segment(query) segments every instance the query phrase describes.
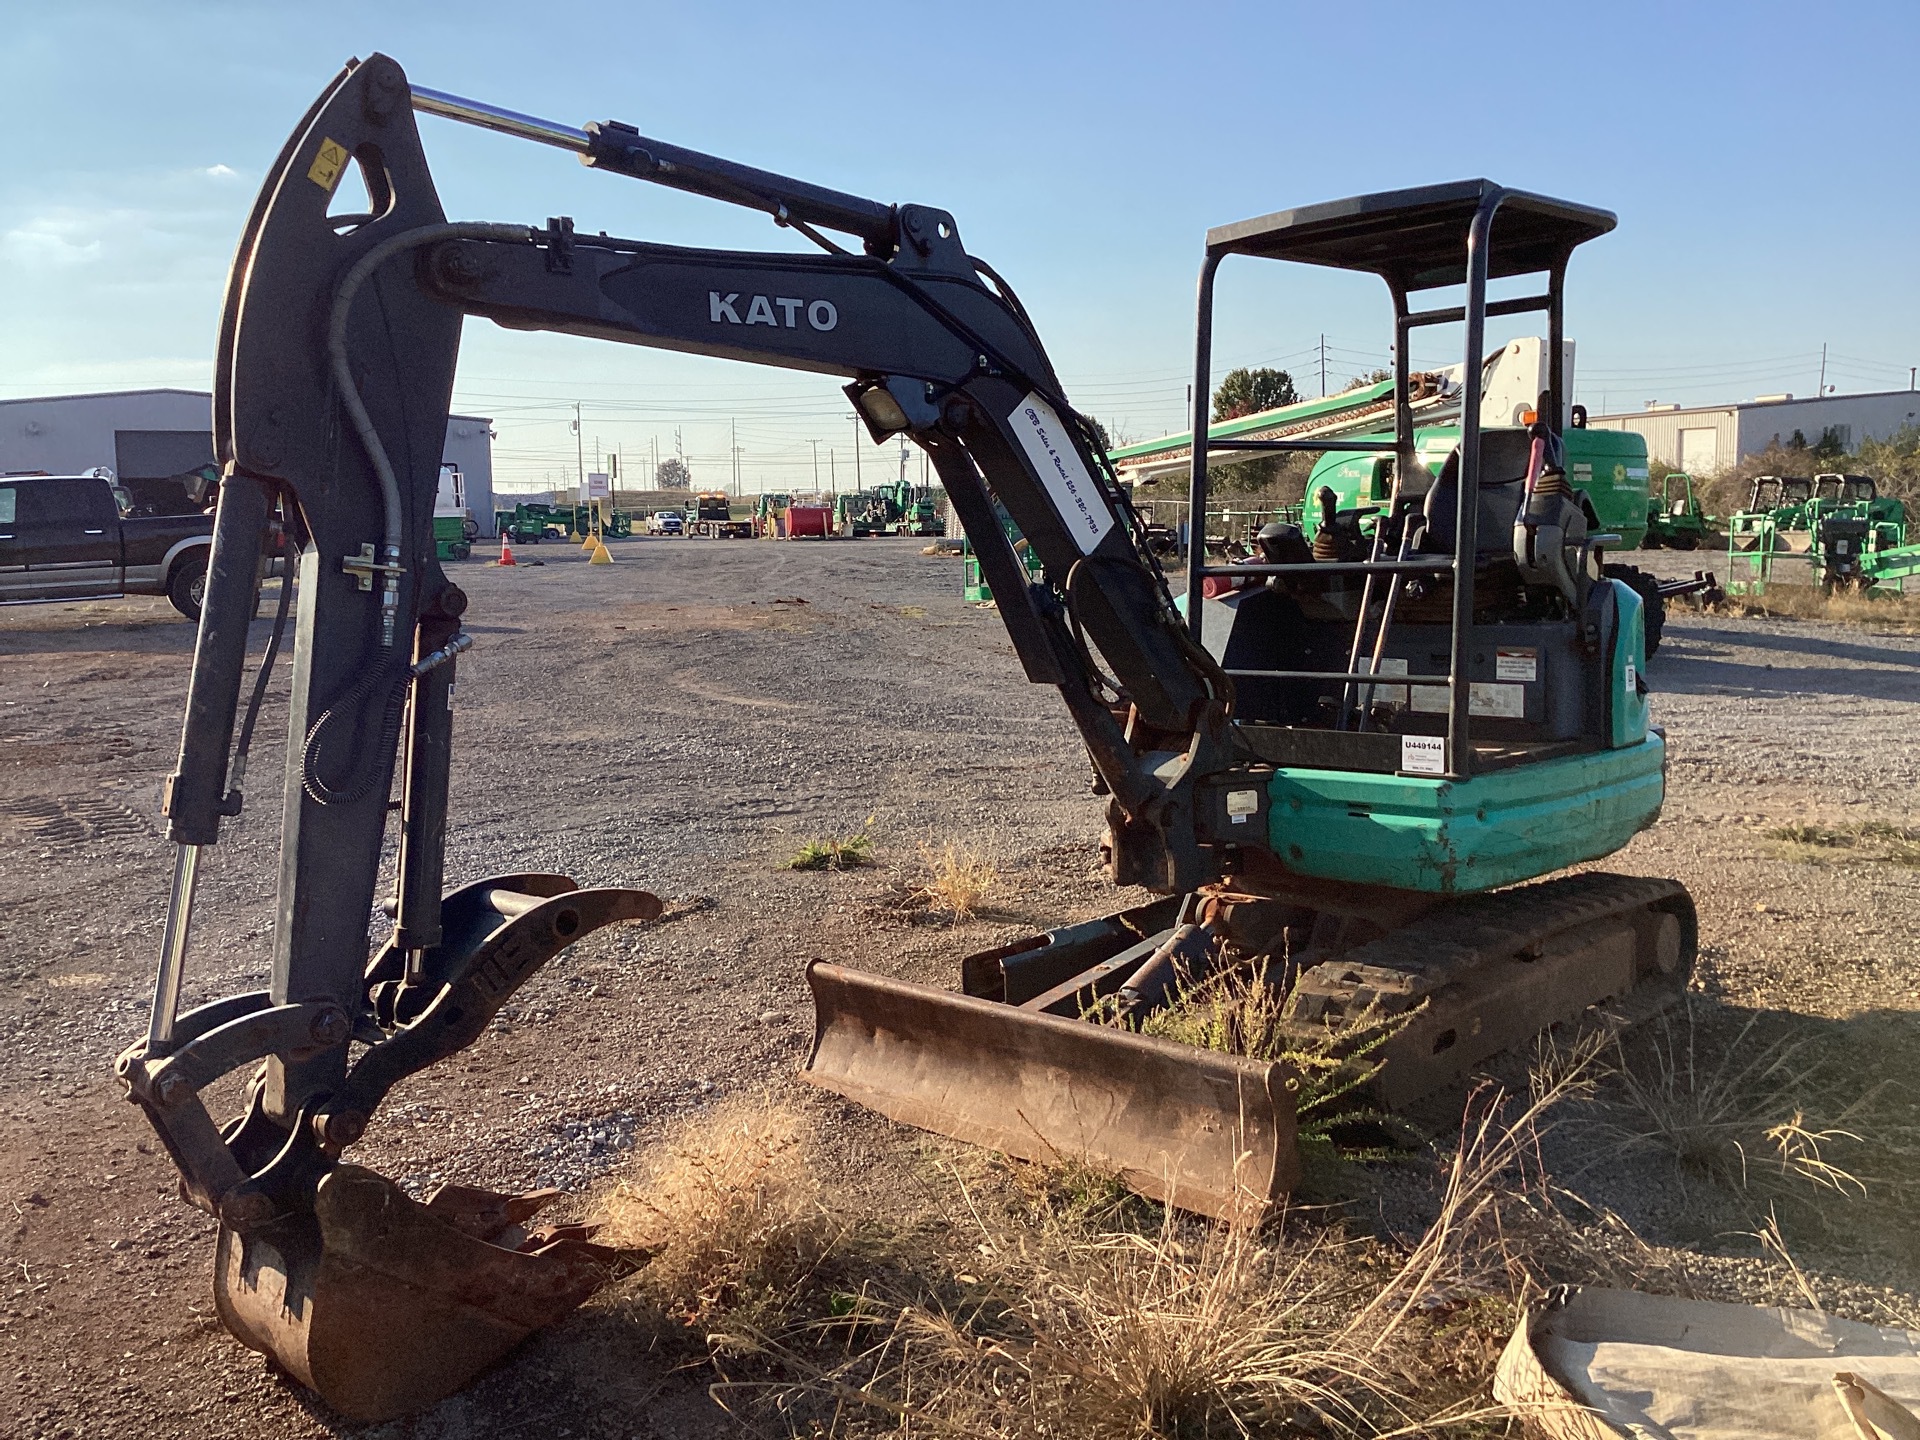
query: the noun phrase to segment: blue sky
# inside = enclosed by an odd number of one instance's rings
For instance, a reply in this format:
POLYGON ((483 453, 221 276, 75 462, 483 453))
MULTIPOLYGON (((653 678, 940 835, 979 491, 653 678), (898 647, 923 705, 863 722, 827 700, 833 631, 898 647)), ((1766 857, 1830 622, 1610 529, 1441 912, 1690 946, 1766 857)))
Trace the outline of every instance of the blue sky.
MULTIPOLYGON (((619 118, 648 134, 876 198, 937 204, 955 213, 965 242, 1020 289, 1076 403, 1133 439, 1178 426, 1190 362, 1193 278, 1208 225, 1351 193, 1478 175, 1615 209, 1622 225, 1575 259, 1568 330, 1579 341, 1578 397, 1596 409, 1813 392, 1826 343, 1829 381, 1844 391, 1901 388, 1920 359, 1920 289, 1913 253, 1920 198, 1911 182, 1920 6, 1899 3, 1310 5, 977 3, 962 6, 422 4, 1 2, 0 396, 158 385, 207 386, 225 267, 261 173, 305 107, 348 54, 391 53, 417 82, 564 121, 619 118)), ((570 478, 572 402, 582 401, 587 442, 636 458, 682 446, 702 480, 725 479, 736 425, 745 489, 808 485, 814 447, 846 485, 854 432, 843 396, 821 378, 559 337, 517 335, 469 323, 456 404, 496 418, 503 481, 570 478)), ((686 244, 788 249, 795 241, 758 216, 581 168, 566 154, 421 118, 445 206, 453 218, 524 221, 571 213, 583 228, 686 244)), ((1386 358, 1384 292, 1355 277, 1244 262, 1222 278, 1218 360, 1281 365, 1315 393, 1323 333, 1332 387, 1386 358)), ((1457 359, 1438 334, 1415 363, 1457 359)))

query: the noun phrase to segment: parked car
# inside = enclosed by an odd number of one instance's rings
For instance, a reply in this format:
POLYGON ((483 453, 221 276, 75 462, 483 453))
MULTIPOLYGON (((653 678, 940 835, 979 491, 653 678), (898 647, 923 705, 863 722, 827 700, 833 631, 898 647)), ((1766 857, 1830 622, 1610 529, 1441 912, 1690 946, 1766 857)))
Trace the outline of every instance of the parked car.
POLYGON ((654 535, 683 536, 685 531, 684 517, 679 511, 665 510, 650 516, 647 521, 647 534, 654 535))
POLYGON ((130 502, 106 470, 80 476, 0 477, 0 603, 117 597, 130 594, 165 595, 184 616, 198 620, 211 548, 213 517, 211 511, 182 515, 129 515, 130 502))

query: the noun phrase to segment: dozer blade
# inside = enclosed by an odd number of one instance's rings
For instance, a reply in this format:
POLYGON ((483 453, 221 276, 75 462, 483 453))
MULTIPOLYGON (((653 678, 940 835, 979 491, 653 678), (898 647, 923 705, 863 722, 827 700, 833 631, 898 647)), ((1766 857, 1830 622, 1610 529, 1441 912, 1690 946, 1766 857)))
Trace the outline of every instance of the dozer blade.
POLYGON ((574 1238, 546 1238, 517 1224, 546 1197, 512 1198, 459 1189, 421 1205, 391 1182, 358 1166, 338 1165, 320 1179, 312 1212, 243 1235, 222 1224, 218 1239, 215 1296, 220 1317, 236 1338, 267 1355, 341 1414, 362 1423, 383 1421, 420 1411, 459 1389, 532 1333, 576 1308, 611 1276, 615 1253, 574 1238))
POLYGON ((1186 1210, 1231 1221, 1257 1222, 1299 1178, 1290 1068, 1193 1048, 1165 1040, 815 961, 807 971, 816 1011, 816 1035, 803 1078, 905 1124, 1037 1162, 1076 1161, 1120 1176, 1136 1191, 1186 1210))

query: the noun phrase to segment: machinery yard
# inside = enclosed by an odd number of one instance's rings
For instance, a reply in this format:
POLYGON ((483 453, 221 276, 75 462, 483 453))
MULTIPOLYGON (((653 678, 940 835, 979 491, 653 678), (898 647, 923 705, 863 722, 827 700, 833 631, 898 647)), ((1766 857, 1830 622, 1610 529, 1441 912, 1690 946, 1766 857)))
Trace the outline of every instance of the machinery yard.
MULTIPOLYGON (((961 1215, 952 1167, 990 1203, 1009 1172, 793 1081, 812 1028, 802 967, 817 958, 947 987, 959 955, 1118 907, 1095 851, 1103 802, 1088 793, 1081 741, 1046 691, 1026 684, 995 611, 961 601, 959 563, 904 539, 832 546, 694 546, 640 538, 616 544, 610 568, 567 546, 542 547, 515 569, 461 565, 475 647, 460 666, 447 883, 524 868, 649 889, 668 904, 661 920, 594 933, 535 976, 470 1052, 407 1081, 355 1157, 417 1193, 444 1179, 514 1191, 551 1185, 596 1195, 690 1121, 759 1095, 815 1133, 836 1209, 936 1239, 961 1215), (900 908, 929 843, 977 846, 999 878, 975 919, 952 924, 900 908), (782 868, 805 840, 866 831, 876 864, 838 874, 782 868)), ((1 892, 0 1027, 9 1035, 0 1121, 0 1195, 8 1205, 0 1302, 0 1433, 42 1440, 85 1434, 300 1436, 357 1432, 231 1341, 212 1313, 206 1266, 215 1223, 177 1202, 174 1170, 110 1071, 110 1058, 143 1023, 171 856, 154 809, 175 755, 194 630, 154 597, 12 610, 0 635, 1 892)), ((1683 881, 1699 906, 1701 949, 1689 1011, 1718 1054, 1754 1018, 1753 1054, 1784 1039, 1834 1063, 1855 1092, 1920 1083, 1920 874, 1906 849, 1845 848, 1834 836, 1913 833, 1920 768, 1920 637, 1871 626, 1702 614, 1676 605, 1647 676, 1671 749, 1664 814, 1604 868, 1683 881)), ((1581 1115, 1620 1093, 1606 1078, 1544 1142, 1546 1174, 1648 1242, 1627 1256, 1716 1298, 1805 1304, 1881 1324, 1916 1325, 1920 1228, 1888 1198, 1913 1182, 1912 1153, 1869 1131, 1870 1194, 1842 1187, 1779 1199, 1778 1220, 1802 1281, 1755 1237, 1754 1198, 1654 1153, 1597 1168, 1582 1163, 1581 1115)), ((614 1288, 465 1393, 382 1436, 733 1434, 705 1388, 717 1377, 634 1319, 614 1288)), ((277 775, 264 763, 202 886, 187 1004, 260 983, 272 928, 277 775)), ((1433 1145, 1398 1165, 1351 1165, 1340 1185, 1351 1229, 1397 1244, 1447 1160, 1464 1093, 1454 1091, 1414 1117, 1433 1145)), ((285 721, 285 685, 276 683, 261 724, 268 749, 285 721)), ((1621 1233, 1567 1199, 1576 1234, 1621 1233)), ((1503 1059, 1492 1072, 1524 1092, 1525 1064, 1503 1059)), ((1479 1321, 1497 1346, 1511 1312, 1479 1321)), ((1685 554, 1652 562, 1683 575, 1697 562, 1685 554)), ((1491 1357, 1459 1362, 1481 1385, 1491 1357)))
MULTIPOLYGON (((1508 85, 1463 83, 1439 181, 1408 146, 1405 100, 1362 106, 1334 144, 1241 143, 1296 120, 1232 76, 1332 23, 1306 9, 1179 24, 1145 14, 972 16, 913 77, 897 143, 873 142, 871 85, 900 86, 896 37, 825 15, 613 16, 555 72, 520 15, 330 17, 363 48, 326 78, 277 10, 201 4, 162 24, 37 16, 10 104, 65 126, 1 180, 0 283, 27 316, 0 401, 0 1439, 538 1440, 1920 1440, 1920 542, 1920 386, 1909 279, 1886 250, 1912 203, 1820 146, 1821 175, 1855 210, 1808 264, 1803 228, 1755 222, 1760 163, 1806 169, 1746 63, 1655 86, 1655 64, 1606 65, 1646 103, 1513 109, 1508 85), (226 99, 216 116, 175 108, 165 147, 113 146, 190 55, 226 99), (1705 223, 1675 135, 1728 171, 1705 223), (918 114, 968 116, 968 144, 908 143, 918 114), (1139 76, 1180 73, 1179 31, 1208 83, 1141 94, 1139 76), (84 74, 100 104, 72 117, 51 98, 84 74), (781 50, 770 85, 715 78, 781 50)), ((1515 25, 1378 26, 1376 71, 1491 77, 1617 41, 1551 14, 1515 25)), ((1898 56, 1892 11, 1832 53, 1898 56)), ((1676 10, 1652 54, 1699 54, 1676 10)), ((1858 86, 1882 131, 1898 86, 1858 86)))

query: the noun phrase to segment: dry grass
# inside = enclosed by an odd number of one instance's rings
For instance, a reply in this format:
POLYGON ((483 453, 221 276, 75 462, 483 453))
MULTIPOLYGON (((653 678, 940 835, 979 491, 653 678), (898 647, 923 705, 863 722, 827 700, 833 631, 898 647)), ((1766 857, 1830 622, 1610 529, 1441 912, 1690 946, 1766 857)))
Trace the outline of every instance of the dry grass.
POLYGON ((689 1125, 634 1179, 621 1181, 599 1199, 595 1215, 600 1243, 653 1255, 633 1283, 634 1298, 685 1325, 706 1325, 724 1317, 777 1325, 791 1314, 844 1232, 824 1208, 809 1159, 806 1135, 798 1118, 758 1100, 726 1107, 689 1125))
POLYGON ((1405 1136, 1405 1126, 1367 1102, 1362 1091, 1383 1066, 1378 1053, 1413 1014, 1382 1018, 1369 1010, 1338 1028, 1309 1030, 1293 1022, 1284 994, 1242 968, 1220 971, 1178 994, 1171 1004, 1145 1018, 1141 1031, 1196 1047, 1291 1066, 1300 1079, 1294 1096, 1300 1146, 1309 1160, 1337 1151, 1350 1159, 1386 1159, 1400 1152, 1395 1145, 1381 1143, 1382 1136, 1405 1136))
POLYGON ((1501 1243, 1497 1201, 1515 1171, 1534 1152, 1542 1118, 1561 1093, 1554 1088, 1524 1104, 1487 1092, 1475 1096, 1431 1226, 1405 1250, 1349 1239, 1322 1218, 1287 1216, 1259 1230, 1212 1225, 1165 1211, 1144 1227, 1125 1223, 1152 1209, 1011 1214, 956 1178, 962 1211, 912 1289, 865 1286, 824 1315, 782 1331, 739 1327, 729 1332, 718 1364, 727 1377, 713 1392, 728 1407, 803 1435, 981 1435, 1089 1440, 1178 1440, 1309 1434, 1341 1436, 1461 1433, 1495 1419, 1479 1398, 1512 1315, 1503 1298, 1512 1263, 1501 1243))
MULTIPOLYGON (((1826 620, 1869 629, 1902 633, 1920 633, 1920 594, 1870 595, 1843 589, 1827 595, 1814 585, 1798 585, 1772 581, 1761 596, 1733 596, 1728 606, 1746 615, 1813 620, 1826 620)), ((1776 561, 1776 567, 1795 562, 1790 561, 1776 561)), ((1735 570, 1735 579, 1741 578, 1741 571, 1735 570)))
POLYGON ((1000 871, 981 849, 968 842, 950 839, 939 843, 922 842, 919 847, 919 868, 910 899, 961 924, 972 919, 1001 888, 1000 871))
POLYGON ((1920 828, 1897 826, 1885 821, 1871 820, 1830 827, 1813 823, 1793 824, 1766 830, 1763 837, 1780 845, 1784 857, 1810 863, 1823 863, 1844 851, 1846 858, 1874 860, 1920 869, 1920 828))
POLYGON ((1857 1172, 1854 1157, 1867 1158, 1869 1148, 1858 1127, 1876 1111, 1884 1093, 1878 1086, 1848 1102, 1837 1102, 1823 1063, 1809 1056, 1809 1040, 1761 1041, 1755 1035, 1756 1015, 1729 1040, 1715 1041, 1702 1032, 1690 1003, 1677 1018, 1667 1017, 1631 1053, 1621 1048, 1610 1096, 1601 1106, 1598 1159, 1649 1152, 1669 1155, 1684 1173, 1718 1181, 1735 1193, 1767 1205, 1777 1200, 1865 1196, 1870 1182, 1857 1172))

